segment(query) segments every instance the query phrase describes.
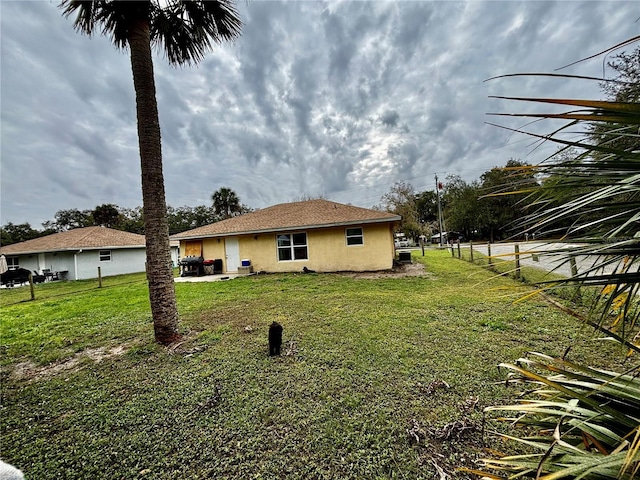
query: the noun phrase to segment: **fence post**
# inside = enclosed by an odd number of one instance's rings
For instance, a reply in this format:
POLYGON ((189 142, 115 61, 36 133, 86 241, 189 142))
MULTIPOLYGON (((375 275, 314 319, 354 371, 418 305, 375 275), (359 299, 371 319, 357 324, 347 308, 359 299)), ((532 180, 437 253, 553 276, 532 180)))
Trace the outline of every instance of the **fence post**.
POLYGON ((487 245, 488 262, 489 266, 491 266, 493 265, 491 255, 491 245, 489 242, 487 245))
POLYGON ((31 273, 29 273, 29 278, 28 276, 29 281, 30 289, 31 300, 35 300, 35 296, 34 287, 33 277, 31 273))
POLYGON ((516 279, 520 279, 521 275, 520 258, 519 251, 519 245, 515 243, 514 247, 515 253, 515 263, 516 267, 515 272, 515 277, 516 279))
POLYGON ((574 257, 570 257, 569 262, 570 260, 570 264, 571 272, 572 276, 575 277, 578 275, 578 271, 575 258, 574 257))
POLYGON ((450 245, 452 258, 455 258, 455 251, 453 246, 452 244, 450 245))
POLYGON ((101 272, 101 268, 102 267, 98 266, 98 274, 99 288, 102 288, 102 281, 101 272))
MULTIPOLYGON (((570 263, 571 273, 574 278, 578 276, 578 271, 576 262, 575 257, 570 257, 569 261, 570 263)), ((574 296, 574 300, 580 300, 581 298, 580 286, 577 284, 574 296)))
POLYGON ((461 254, 460 243, 458 240, 457 247, 457 251, 458 259, 462 258, 461 257, 461 254))
POLYGON ((473 249, 473 245, 472 241, 469 242, 470 254, 470 262, 472 263, 474 262, 473 249))

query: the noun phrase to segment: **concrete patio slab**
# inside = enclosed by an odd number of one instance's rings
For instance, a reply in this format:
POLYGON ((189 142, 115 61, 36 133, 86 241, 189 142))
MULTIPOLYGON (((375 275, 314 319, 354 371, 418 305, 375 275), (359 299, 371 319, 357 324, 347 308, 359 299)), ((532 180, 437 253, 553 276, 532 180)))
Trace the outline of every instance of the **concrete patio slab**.
POLYGON ((198 276, 174 277, 174 283, 186 283, 207 282, 222 281, 229 280, 240 277, 247 277, 245 276, 255 275, 255 273, 247 274, 239 274, 229 273, 231 274, 226 274, 206 275, 198 276))

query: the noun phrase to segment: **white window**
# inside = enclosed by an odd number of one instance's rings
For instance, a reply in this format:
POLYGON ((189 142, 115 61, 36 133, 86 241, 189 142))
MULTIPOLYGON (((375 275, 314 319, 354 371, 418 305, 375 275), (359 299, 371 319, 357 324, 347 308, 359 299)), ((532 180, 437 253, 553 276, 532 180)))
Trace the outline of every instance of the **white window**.
POLYGON ((8 269, 11 270, 18 269, 19 267, 19 257, 6 257, 7 265, 8 269))
POLYGON ((99 253, 99 261, 103 262, 111 261, 111 251, 109 250, 100 250, 99 253))
POLYGON ((351 228, 346 228, 346 241, 348 246, 357 245, 364 245, 363 230, 361 227, 355 227, 351 228))
POLYGON ((307 237, 306 233, 292 233, 290 234, 279 234, 276 236, 277 242, 278 261, 307 260, 308 256, 307 237))

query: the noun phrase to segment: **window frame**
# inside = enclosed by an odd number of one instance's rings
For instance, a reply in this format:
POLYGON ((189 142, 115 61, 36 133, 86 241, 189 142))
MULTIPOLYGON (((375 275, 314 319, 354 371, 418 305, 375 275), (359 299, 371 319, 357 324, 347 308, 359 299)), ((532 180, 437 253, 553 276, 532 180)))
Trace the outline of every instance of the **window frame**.
POLYGON ((355 247, 364 245, 364 228, 360 226, 358 227, 349 227, 345 228, 345 241, 347 247, 355 247), (361 234, 355 235, 350 235, 348 230, 358 230, 359 229, 361 234), (349 239, 356 239, 360 237, 360 243, 349 243, 349 239))
POLYGON ((102 262, 111 262, 112 260, 112 250, 100 250, 98 251, 99 257, 99 261, 102 262), (107 254, 103 253, 107 251, 107 254))
POLYGON ((20 268, 19 257, 20 256, 6 256, 7 266, 8 270, 15 270, 20 268))
POLYGON ((302 232, 280 232, 275 235, 276 245, 276 258, 278 263, 283 262, 290 262, 309 261, 309 250, 308 235, 306 231, 302 232), (296 249, 300 249, 305 248, 305 258, 296 258, 296 249), (294 236, 304 235, 304 244, 294 242, 294 236), (280 245, 280 236, 287 236, 289 244, 287 245, 280 245), (281 259, 280 251, 288 251, 291 258, 287 259, 281 259))

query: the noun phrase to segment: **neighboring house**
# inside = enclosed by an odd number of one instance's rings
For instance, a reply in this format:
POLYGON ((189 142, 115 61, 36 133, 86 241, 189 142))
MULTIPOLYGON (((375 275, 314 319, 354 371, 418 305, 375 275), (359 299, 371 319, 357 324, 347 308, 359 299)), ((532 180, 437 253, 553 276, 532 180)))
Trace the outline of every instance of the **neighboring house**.
POLYGON ((386 212, 351 206, 320 199, 276 205, 171 236, 172 240, 180 240, 180 256, 200 256, 207 260, 223 260, 223 272, 237 272, 243 260, 248 260, 254 271, 277 272, 300 272, 305 267, 311 270, 322 272, 345 271, 370 271, 392 269, 395 254, 393 230, 401 220, 400 216, 386 212))
MULTIPOLYGON (((60 279, 75 280, 94 278, 98 278, 98 267, 101 267, 101 276, 107 276, 145 271, 146 255, 145 236, 98 226, 74 229, 2 247, 0 253, 5 255, 9 268, 23 268, 40 273, 44 271, 59 272, 60 279)), ((176 241, 172 247, 172 263, 177 266, 178 258, 178 245, 176 241)))

